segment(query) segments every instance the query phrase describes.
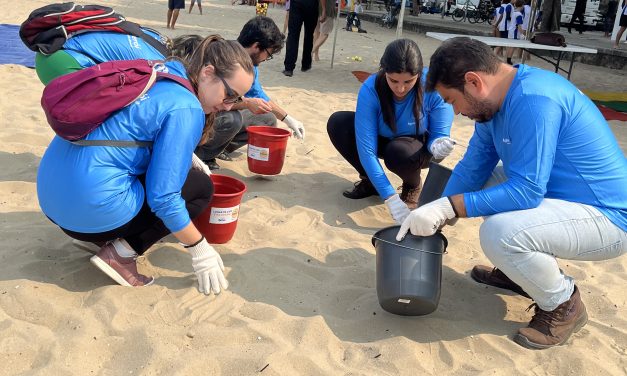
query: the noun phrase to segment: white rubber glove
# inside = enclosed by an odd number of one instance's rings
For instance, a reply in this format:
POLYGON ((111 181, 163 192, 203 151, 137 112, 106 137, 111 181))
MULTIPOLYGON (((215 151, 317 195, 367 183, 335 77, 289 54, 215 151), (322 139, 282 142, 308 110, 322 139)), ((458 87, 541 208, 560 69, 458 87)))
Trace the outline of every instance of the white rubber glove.
POLYGON ((289 115, 285 115, 287 116, 283 119, 283 122, 291 129, 292 129, 296 138, 299 139, 303 140, 305 136, 305 129, 303 123, 295 119, 289 115))
POLYGON ((401 241, 409 230, 413 235, 422 236, 428 236, 432 235, 442 226, 450 220, 456 217, 455 212, 447 196, 424 205, 412 211, 402 224, 396 238, 397 241, 401 241))
POLYGON ((210 176, 211 175, 211 171, 209 167, 194 153, 192 155, 192 168, 196 170, 203 171, 206 175, 210 176))
POLYGON ((430 148, 430 151, 434 158, 435 159, 442 159, 450 155, 453 150, 456 143, 454 140, 448 137, 440 137, 433 141, 430 148))
POLYGON ((408 206, 401 200, 399 194, 394 194, 384 201, 387 206, 393 219, 399 224, 402 224, 407 217, 410 213, 408 206))
POLYGON ((192 265, 198 280, 198 287, 200 292, 209 295, 212 291, 216 294, 220 294, 221 288, 226 290, 228 287, 228 282, 224 275, 224 266, 220 256, 210 244, 209 245, 204 236, 201 241, 195 245, 191 246, 186 246, 192 256, 192 265))

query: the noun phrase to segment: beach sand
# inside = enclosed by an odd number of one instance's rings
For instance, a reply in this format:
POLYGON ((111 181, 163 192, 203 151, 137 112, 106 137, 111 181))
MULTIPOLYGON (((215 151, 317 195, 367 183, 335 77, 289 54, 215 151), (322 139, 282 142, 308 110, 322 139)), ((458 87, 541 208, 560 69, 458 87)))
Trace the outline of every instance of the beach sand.
MULTIPOLYGON (((358 177, 332 146, 326 132, 326 120, 336 110, 354 110, 359 84, 350 71, 375 71, 384 46, 394 38, 394 32, 366 22, 367 35, 339 30, 334 68, 329 67, 333 37, 320 49, 321 61, 305 74, 297 68, 292 79, 281 75, 284 52, 260 67, 261 81, 270 96, 307 127, 306 141, 290 140, 282 174, 261 178, 247 170, 245 148, 230 162, 220 161, 222 173, 242 179, 247 185, 235 238, 227 244, 216 246, 226 265, 230 289, 216 297, 198 294, 189 256, 171 239, 156 245, 140 261, 140 270, 156 277, 155 285, 144 288, 122 288, 89 263, 90 254, 78 248, 39 211, 36 194, 36 173, 39 162, 53 134, 39 105, 42 87, 33 70, 13 65, 0 65, 0 296, 0 374, 91 375, 253 375, 263 370, 263 375, 365 375, 478 374, 623 375, 627 373, 627 257, 601 262, 560 261, 561 268, 577 280, 591 320, 564 346, 542 351, 525 350, 510 339, 531 318, 528 299, 471 281, 468 271, 477 263, 488 264, 477 239, 481 219, 462 220, 443 231, 450 242, 443 263, 442 297, 436 313, 421 317, 401 317, 384 312, 378 304, 375 287, 375 253, 370 241, 373 232, 394 224, 379 197, 351 201, 341 195, 358 177), (357 55, 363 58, 359 63, 348 58, 357 55)), ((170 35, 219 33, 228 38, 236 38, 242 25, 254 15, 254 7, 230 5, 228 0, 202 2, 204 14, 181 12, 175 31, 165 29, 166 0, 150 1, 115 0, 107 3, 132 20, 170 35)), ((576 63, 572 81, 582 89, 624 92, 625 72, 576 63)), ((32 10, 48 1, 15 2, 0 13, 0 22, 20 24, 32 10)), ((456 116, 452 136, 466 144, 474 129, 471 120, 456 116)), ((412 33, 404 35, 418 41, 426 62, 440 42, 412 33)), ((610 123, 623 149, 627 150, 626 123, 610 123)), ((465 152, 460 146, 443 164, 452 168, 465 152)), ((284 10, 270 6, 269 13, 282 29, 284 10)), ((390 173, 394 185, 400 180, 390 173)))

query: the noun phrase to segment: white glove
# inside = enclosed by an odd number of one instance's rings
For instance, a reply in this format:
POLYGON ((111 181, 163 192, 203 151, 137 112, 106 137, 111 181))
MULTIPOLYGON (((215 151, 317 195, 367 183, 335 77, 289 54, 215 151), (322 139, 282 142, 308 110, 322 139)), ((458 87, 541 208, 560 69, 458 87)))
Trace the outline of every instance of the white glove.
POLYGON ((226 290, 228 287, 228 282, 224 275, 224 266, 220 256, 211 245, 209 245, 204 236, 200 242, 193 246, 186 246, 192 256, 192 265, 198 280, 198 287, 200 292, 209 295, 213 289, 214 294, 220 294, 221 288, 226 290))
POLYGON ((192 155, 192 168, 203 172, 207 175, 209 176, 211 175, 211 171, 209 167, 194 153, 192 155))
POLYGON ((410 229, 412 235, 423 236, 428 236, 432 235, 442 226, 448 221, 456 217, 455 212, 447 196, 426 204, 412 211, 402 224, 396 238, 397 241, 401 241, 410 229))
POLYGON ((292 129, 296 138, 303 140, 305 136, 305 131, 303 123, 295 119, 289 115, 285 115, 287 116, 283 119, 283 122, 291 129, 292 129))
POLYGON ((399 194, 394 194, 384 201, 387 206, 393 219, 399 224, 402 224, 407 217, 410 213, 408 206, 401 200, 399 194))
POLYGON ((430 151, 434 158, 435 159, 442 159, 450 155, 453 150, 456 143, 454 140, 448 137, 440 137, 433 141, 430 148, 430 151))

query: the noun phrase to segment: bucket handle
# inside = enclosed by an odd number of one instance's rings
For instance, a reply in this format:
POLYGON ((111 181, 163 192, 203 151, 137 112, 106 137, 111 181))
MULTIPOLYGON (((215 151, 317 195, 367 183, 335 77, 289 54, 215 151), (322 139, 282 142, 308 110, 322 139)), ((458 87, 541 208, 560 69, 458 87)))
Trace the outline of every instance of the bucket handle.
POLYGON ((420 249, 413 248, 400 244, 396 243, 374 236, 373 235, 373 239, 381 241, 385 243, 389 244, 408 249, 415 251, 418 251, 431 254, 440 255, 448 253, 446 249, 448 244, 446 242, 444 251, 441 253, 420 249))

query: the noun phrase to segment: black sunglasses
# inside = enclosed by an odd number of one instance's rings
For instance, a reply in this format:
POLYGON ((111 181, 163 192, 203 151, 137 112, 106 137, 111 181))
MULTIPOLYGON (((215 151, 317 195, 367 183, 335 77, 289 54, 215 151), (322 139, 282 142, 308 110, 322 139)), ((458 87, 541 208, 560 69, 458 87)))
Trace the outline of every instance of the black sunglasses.
POLYGON ((240 95, 234 90, 229 86, 225 79, 220 76, 217 76, 222 82, 226 90, 226 97, 223 101, 224 104, 234 104, 239 103, 243 101, 242 96, 240 95))
POLYGON ((267 48, 264 49, 268 56, 267 57, 265 60, 266 61, 272 60, 273 58, 273 54, 269 52, 267 48))

